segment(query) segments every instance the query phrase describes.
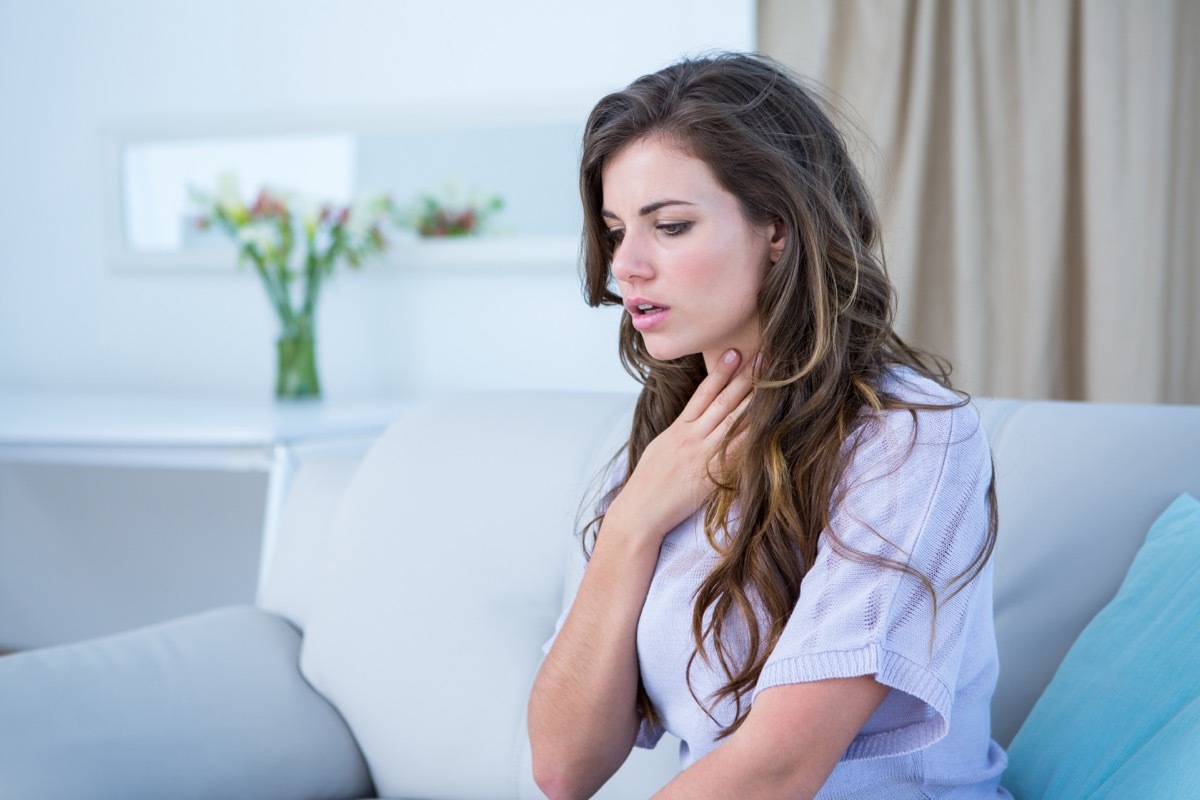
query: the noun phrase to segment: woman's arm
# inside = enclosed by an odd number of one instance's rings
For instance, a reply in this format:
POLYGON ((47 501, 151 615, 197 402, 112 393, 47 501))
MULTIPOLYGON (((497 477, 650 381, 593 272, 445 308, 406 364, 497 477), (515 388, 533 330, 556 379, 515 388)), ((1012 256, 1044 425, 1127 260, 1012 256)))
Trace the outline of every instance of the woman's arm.
POLYGON ((529 725, 535 781, 551 799, 591 796, 619 768, 633 746, 640 723, 636 701, 639 676, 636 646, 637 623, 651 582, 663 536, 698 509, 713 489, 707 464, 742 409, 751 389, 749 369, 738 371, 740 356, 731 350, 724 361, 702 382, 678 419, 647 447, 629 480, 608 508, 590 560, 571 609, 535 681, 529 705, 529 725))
POLYGON ((636 650, 636 625, 657 559, 658 546, 645 536, 640 538, 606 518, 572 607, 536 679, 529 706, 529 726, 535 781, 550 799, 591 796, 619 768, 633 746, 640 723, 636 700, 639 674, 636 650))
POLYGON ((890 690, 869 675, 776 686, 760 692, 742 726, 721 745, 687 769, 654 797, 658 800, 718 798, 785 798, 789 800, 809 800, 819 791, 855 737, 890 690))

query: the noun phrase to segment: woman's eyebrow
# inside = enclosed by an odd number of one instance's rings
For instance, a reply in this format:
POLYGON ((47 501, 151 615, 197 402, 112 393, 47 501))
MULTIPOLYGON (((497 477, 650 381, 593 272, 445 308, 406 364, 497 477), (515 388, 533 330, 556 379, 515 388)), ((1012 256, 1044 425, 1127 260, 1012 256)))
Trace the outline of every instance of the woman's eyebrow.
MULTIPOLYGON (((639 211, 639 216, 646 216, 664 207, 674 205, 681 205, 692 206, 696 204, 687 201, 671 199, 667 199, 654 202, 642 207, 639 211)), ((606 210, 602 210, 600 216, 611 219, 620 219, 613 212, 606 210)))

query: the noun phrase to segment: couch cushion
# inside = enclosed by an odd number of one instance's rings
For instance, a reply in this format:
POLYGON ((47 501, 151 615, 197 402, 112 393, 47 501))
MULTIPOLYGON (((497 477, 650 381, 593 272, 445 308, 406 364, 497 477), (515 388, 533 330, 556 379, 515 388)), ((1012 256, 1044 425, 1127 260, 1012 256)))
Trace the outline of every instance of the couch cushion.
POLYGON ((994 737, 1007 746, 1080 632, 1115 593, 1154 518, 1181 492, 1200 493, 1200 407, 1039 401, 1031 402, 991 400, 978 403, 995 457, 1000 526, 995 555, 995 614, 1001 673, 992 706, 994 737))
POLYGON ((1090 623, 1074 645, 1013 742, 1005 785, 1023 800, 1117 797, 1194 798, 1200 784, 1200 674, 1196 667, 1200 660, 1200 500, 1184 494, 1167 509, 1152 527, 1116 597, 1090 623))
POLYGON ((363 760, 339 714, 305 682, 298 670, 300 635, 280 617, 251 607, 230 607, 95 640, 0 657, 0 798, 72 798, 76 800, 147 798, 355 798, 372 791, 363 760))
POLYGON ((536 791, 528 774, 524 709, 541 654, 561 607, 565 549, 576 546, 577 512, 589 486, 617 445, 610 432, 630 406, 630 395, 521 393, 458 396, 416 409, 390 429, 366 457, 347 489, 338 519, 328 578, 309 618, 302 655, 303 673, 342 713, 363 750, 379 793, 386 797, 467 799, 528 796, 536 791))

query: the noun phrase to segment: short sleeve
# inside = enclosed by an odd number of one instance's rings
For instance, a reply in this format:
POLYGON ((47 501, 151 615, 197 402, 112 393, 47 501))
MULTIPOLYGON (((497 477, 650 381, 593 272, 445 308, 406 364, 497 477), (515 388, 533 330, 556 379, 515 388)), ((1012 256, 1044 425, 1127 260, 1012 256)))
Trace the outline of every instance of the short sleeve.
MULTIPOLYGON (((610 463, 603 478, 594 507, 594 516, 603 515, 614 498, 616 490, 624 478, 627 470, 628 450, 622 450, 610 463)), ((652 749, 666 732, 661 725, 654 725, 642 718, 634 746, 652 749)), ((556 622, 553 634, 542 647, 543 654, 548 655, 571 609, 574 593, 571 598, 567 600, 556 622)), ((586 566, 586 561, 579 569, 568 569, 568 575, 577 572, 580 577, 586 566)), ((575 548, 574 556, 583 561, 582 557, 575 548)), ((575 563, 574 559, 569 566, 574 567, 575 563)), ((579 585, 576 579, 575 588, 579 585)))
POLYGON ((857 433, 860 440, 835 497, 830 526, 840 544, 827 531, 819 537, 817 557, 802 581, 798 602, 756 685, 755 695, 772 686, 870 674, 893 689, 845 754, 848 760, 898 755, 920 749, 946 736, 965 649, 983 646, 979 634, 985 612, 990 624, 990 592, 979 592, 979 576, 963 586, 959 577, 970 570, 987 540, 989 523, 988 490, 991 479, 991 458, 984 431, 972 407, 887 411, 865 423, 857 433), (927 586, 913 574, 854 556, 854 552, 923 574, 937 591, 937 610, 927 586))

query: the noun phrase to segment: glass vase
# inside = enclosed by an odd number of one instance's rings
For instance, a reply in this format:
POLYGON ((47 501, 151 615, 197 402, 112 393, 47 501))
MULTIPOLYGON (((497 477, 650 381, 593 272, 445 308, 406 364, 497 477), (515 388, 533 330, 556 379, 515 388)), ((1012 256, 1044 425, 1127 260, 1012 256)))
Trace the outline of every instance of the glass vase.
POLYGON ((318 399, 321 393, 315 354, 315 339, 311 316, 300 315, 294 318, 292 325, 286 326, 277 341, 277 376, 275 395, 277 399, 318 399))

